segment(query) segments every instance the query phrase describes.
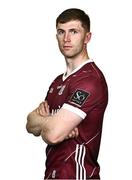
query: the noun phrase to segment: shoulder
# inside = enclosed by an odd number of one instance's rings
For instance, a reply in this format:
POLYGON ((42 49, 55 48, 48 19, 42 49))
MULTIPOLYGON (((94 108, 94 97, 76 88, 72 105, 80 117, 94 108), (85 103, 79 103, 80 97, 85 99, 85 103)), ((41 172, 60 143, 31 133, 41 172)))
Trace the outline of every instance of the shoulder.
POLYGON ((100 84, 100 85, 105 84, 106 86, 106 81, 104 76, 102 72, 94 62, 92 62, 87 64, 81 69, 82 70, 75 75, 76 77, 74 83, 77 84, 75 83, 82 85, 80 84, 84 84, 88 86, 91 85, 96 86, 100 84))
POLYGON ((51 83, 49 87, 49 90, 53 91, 52 90, 55 85, 56 87, 58 83, 59 85, 62 81, 62 78, 63 74, 61 74, 57 76, 51 83))
POLYGON ((99 80, 105 79, 105 78, 102 72, 98 66, 93 62, 86 64, 82 69, 80 73, 83 78, 82 74, 86 74, 83 76, 88 77, 93 77, 99 80))
POLYGON ((63 80, 62 79, 63 74, 61 74, 57 76, 52 82, 50 86, 52 86, 54 84, 59 83, 63 80))
POLYGON ((53 82, 62 80, 63 74, 58 75, 56 78, 55 78, 53 82))
POLYGON ((105 80, 105 78, 103 74, 99 68, 94 64, 96 63, 89 63, 89 64, 84 66, 80 72, 76 73, 72 79, 71 78, 70 84, 70 88, 71 92, 78 92, 76 93, 84 92, 82 93, 87 92, 89 94, 97 95, 101 95, 105 92, 103 91, 107 91, 107 84, 105 80))

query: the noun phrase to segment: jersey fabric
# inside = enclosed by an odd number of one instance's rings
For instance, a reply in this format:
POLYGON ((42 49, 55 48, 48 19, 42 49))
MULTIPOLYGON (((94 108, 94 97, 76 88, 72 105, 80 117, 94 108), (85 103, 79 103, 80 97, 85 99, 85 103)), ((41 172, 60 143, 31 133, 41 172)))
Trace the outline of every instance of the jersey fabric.
POLYGON ((97 161, 99 150, 101 137, 103 118, 105 110, 107 105, 108 97, 108 90, 106 82, 104 77, 102 73, 92 60, 88 60, 76 69, 67 77, 63 74, 57 77, 51 85, 47 94, 46 99, 49 105, 51 114, 57 113, 60 108, 64 108, 80 116, 82 120, 80 124, 78 125, 79 135, 77 138, 72 138, 64 141, 56 145, 48 145, 46 149, 46 157, 47 155, 46 164, 45 179, 82 179, 100 179, 99 173, 100 171, 100 167, 97 161))

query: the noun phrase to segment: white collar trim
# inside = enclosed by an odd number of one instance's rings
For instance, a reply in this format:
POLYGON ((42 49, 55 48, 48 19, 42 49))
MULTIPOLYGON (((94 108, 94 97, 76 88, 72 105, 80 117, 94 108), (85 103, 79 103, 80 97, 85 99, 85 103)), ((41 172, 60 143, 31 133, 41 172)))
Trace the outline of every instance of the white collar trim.
POLYGON ((67 73, 64 73, 62 78, 63 80, 63 81, 67 79, 68 77, 82 68, 85 64, 93 62, 93 60, 91 59, 89 59, 80 65, 75 69, 67 76, 64 75, 67 73))

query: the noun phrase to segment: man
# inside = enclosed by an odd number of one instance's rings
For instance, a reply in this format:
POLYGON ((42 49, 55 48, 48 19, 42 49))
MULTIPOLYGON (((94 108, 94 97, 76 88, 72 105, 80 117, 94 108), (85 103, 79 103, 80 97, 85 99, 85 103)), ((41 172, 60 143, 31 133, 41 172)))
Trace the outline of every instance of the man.
POLYGON ((79 9, 67 9, 59 15, 56 21, 57 37, 59 48, 65 59, 67 68, 65 73, 57 77, 51 85, 44 102, 43 102, 32 112, 28 114, 26 127, 28 132, 37 136, 41 135, 43 140, 48 144, 46 151, 47 158, 46 163, 45 179, 100 179, 99 173, 100 169, 97 159, 99 151, 101 137, 103 117, 108 99, 108 91, 105 79, 102 73, 92 60, 88 57, 87 45, 91 38, 90 25, 90 20, 87 14, 83 11, 79 9))

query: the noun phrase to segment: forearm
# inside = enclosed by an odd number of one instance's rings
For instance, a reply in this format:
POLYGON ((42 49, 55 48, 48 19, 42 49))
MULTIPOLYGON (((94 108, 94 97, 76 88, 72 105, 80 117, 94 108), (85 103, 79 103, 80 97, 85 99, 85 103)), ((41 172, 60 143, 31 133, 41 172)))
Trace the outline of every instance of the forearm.
POLYGON ((41 132, 41 136, 44 141, 48 144, 53 145, 57 144, 63 141, 65 136, 64 134, 66 133, 63 133, 63 137, 59 135, 60 136, 56 136, 59 134, 57 127, 56 129, 57 124, 56 121, 56 117, 54 116, 50 116, 46 118, 45 119, 45 123, 42 124, 41 129, 42 127, 41 132))
MULTIPOLYGON (((61 110, 56 114, 52 116, 47 117, 45 118, 45 122, 46 123, 42 124, 42 128, 41 135, 44 141, 49 144, 57 144, 65 140, 75 127, 80 123, 81 119, 75 114, 69 111, 63 109, 59 109, 61 110)), ((75 136, 74 134, 73 137, 74 137, 78 134, 75 132, 74 131, 75 136)), ((71 136, 72 138, 72 134, 71 136)))
POLYGON ((26 127, 28 132, 33 134, 36 136, 37 136, 41 135, 43 140, 48 144, 56 144, 61 142, 67 139, 78 136, 78 133, 73 129, 80 123, 81 119, 79 116, 67 110, 63 109, 62 109, 56 114, 55 114, 52 116, 49 115, 45 116, 40 115, 37 110, 35 110, 28 115, 27 119, 27 123, 26 127))

